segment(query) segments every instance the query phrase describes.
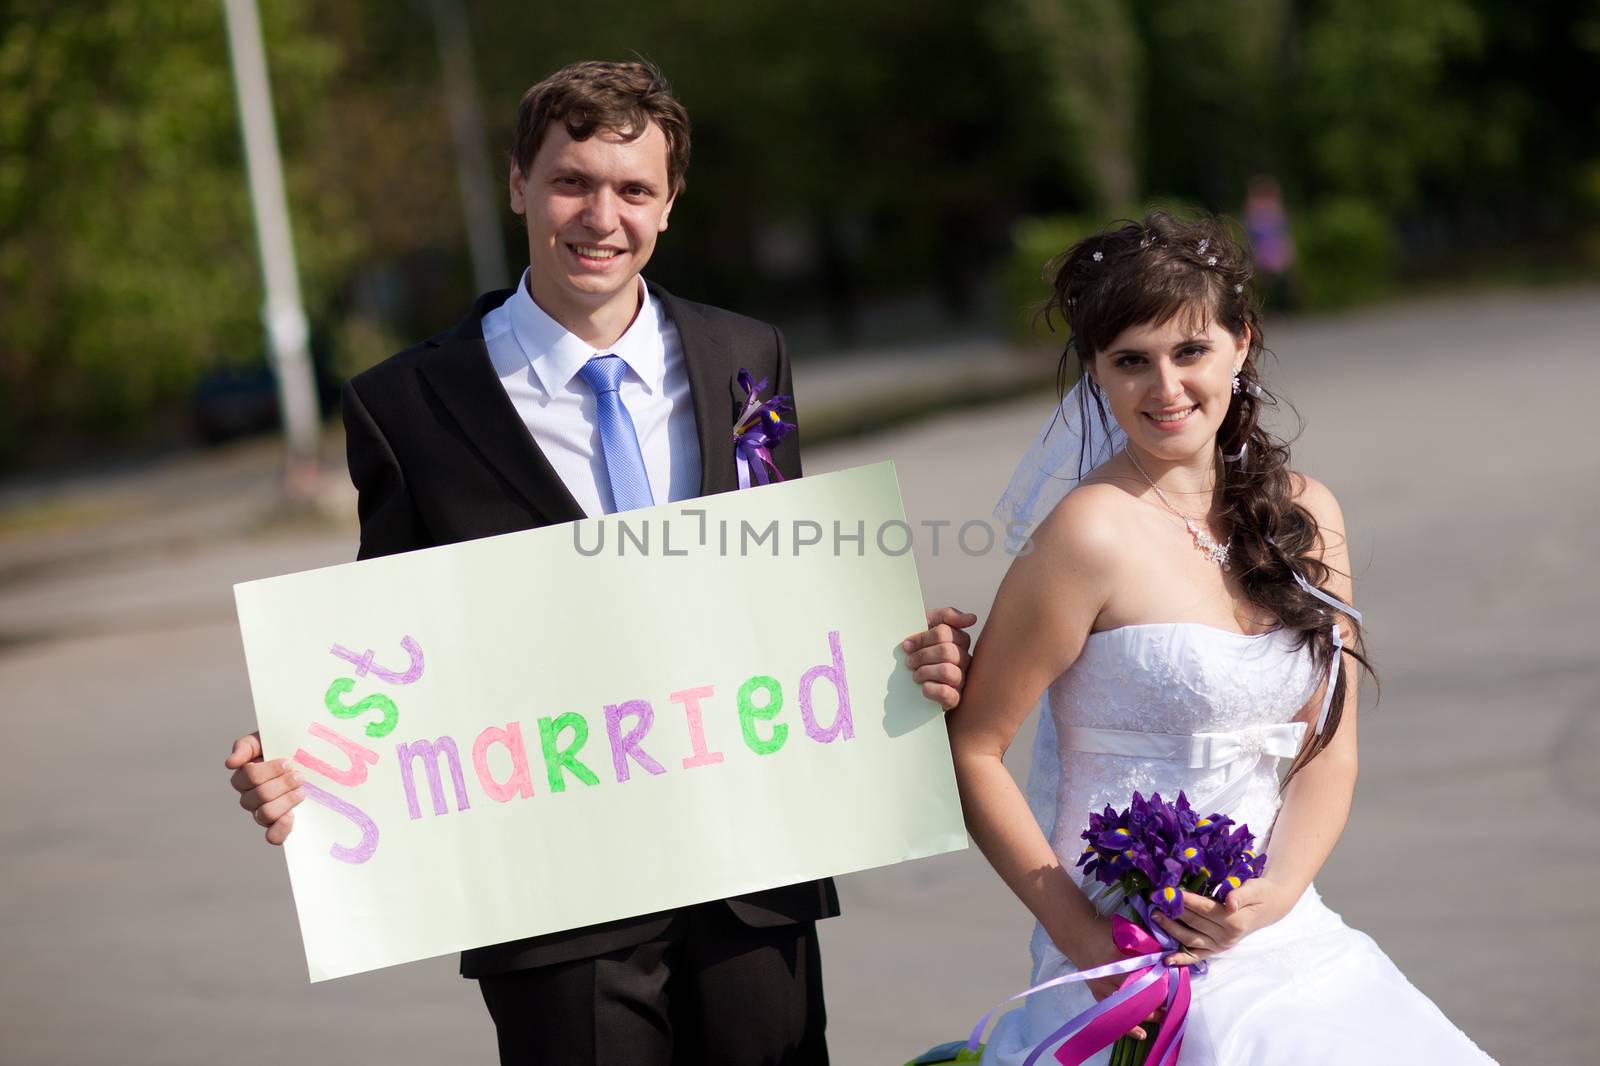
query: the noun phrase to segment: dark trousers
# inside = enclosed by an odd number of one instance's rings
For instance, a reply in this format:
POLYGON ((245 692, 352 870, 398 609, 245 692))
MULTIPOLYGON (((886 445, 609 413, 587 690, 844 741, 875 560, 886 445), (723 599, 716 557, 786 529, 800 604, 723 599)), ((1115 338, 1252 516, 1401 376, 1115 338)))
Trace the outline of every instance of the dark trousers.
POLYGON ((814 921, 758 929, 744 924, 719 902, 683 909, 660 937, 600 956, 479 978, 481 991, 496 1025, 501 1063, 508 1066, 826 1066, 825 1019, 818 944, 814 921))

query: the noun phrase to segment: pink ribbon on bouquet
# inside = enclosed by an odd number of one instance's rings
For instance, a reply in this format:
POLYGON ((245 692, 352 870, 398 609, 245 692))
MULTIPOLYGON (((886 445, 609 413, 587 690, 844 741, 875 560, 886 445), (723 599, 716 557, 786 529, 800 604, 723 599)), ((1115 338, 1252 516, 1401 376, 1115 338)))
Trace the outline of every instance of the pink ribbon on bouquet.
POLYGON ((1022 1066, 1033 1066, 1049 1047, 1065 1037, 1070 1037, 1053 1054, 1061 1066, 1077 1066, 1139 1025, 1154 1010, 1164 1007, 1166 1012, 1146 1059, 1147 1066, 1176 1066, 1191 1000, 1189 967, 1163 965, 1163 956, 1180 948, 1162 933, 1160 941, 1149 931, 1120 916, 1112 916, 1113 939, 1119 951, 1129 958, 1089 970, 1076 972, 1046 981, 999 1003, 982 1016, 969 1037, 968 1050, 976 1051, 989 1020, 1004 1006, 1048 988, 1122 974, 1128 974, 1118 991, 1066 1022, 1032 1049, 1022 1066))

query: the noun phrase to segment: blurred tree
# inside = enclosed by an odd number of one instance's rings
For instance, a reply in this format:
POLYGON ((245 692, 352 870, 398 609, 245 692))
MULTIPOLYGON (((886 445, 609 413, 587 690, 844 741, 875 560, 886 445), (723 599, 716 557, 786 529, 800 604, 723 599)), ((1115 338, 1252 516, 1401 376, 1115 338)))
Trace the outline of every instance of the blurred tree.
MULTIPOLYGON (((967 313, 1014 241, 1026 246, 1008 273, 1036 287, 1038 249, 1161 195, 1232 213, 1251 172, 1275 172, 1325 271, 1312 290, 1359 299, 1386 271, 1522 238, 1575 245, 1600 223, 1600 115, 1593 93, 1600 53, 1600 0, 1522 6, 1511 0, 1149 0, 931 0, 681 1, 539 9, 511 0, 464 0, 494 164, 492 196, 512 269, 526 261, 521 227, 505 207, 504 173, 518 98, 527 85, 573 59, 646 55, 665 69, 696 122, 689 186, 649 274, 685 295, 789 320, 823 309, 838 342, 856 335, 872 309, 902 295, 934 293, 953 317, 967 313), (1014 229, 1023 217, 1072 215, 1014 229)), ((147 435, 208 365, 260 358, 260 291, 220 5, 149 0, 0 0, 0 466, 65 434, 147 435)), ((307 311, 351 372, 453 322, 474 294, 434 32, 426 0, 275 0, 261 5, 307 311)))
POLYGON ((1149 0, 1131 7, 1146 51, 1139 139, 1147 197, 1151 192, 1186 197, 1223 211, 1236 212, 1249 176, 1258 173, 1281 173, 1288 162, 1280 150, 1281 85, 1285 66, 1285 40, 1290 24, 1290 0, 1218 0, 1204 5, 1178 0, 1149 0))
POLYGON ((1600 114, 1595 86, 1600 80, 1600 2, 1585 0, 1527 5, 1503 0, 1475 0, 1473 6, 1482 26, 1480 46, 1450 64, 1448 92, 1470 115, 1456 163, 1435 169, 1425 180, 1422 207, 1445 246, 1506 244, 1543 236, 1570 237, 1575 223, 1596 215, 1579 182, 1586 169, 1600 165, 1600 114))
MULTIPOLYGON (((305 184, 291 186, 291 204, 326 202, 324 210, 342 219, 342 233, 314 236, 348 241, 354 248, 340 276, 324 279, 321 309, 334 334, 339 369, 347 375, 453 323, 476 294, 432 18, 424 0, 348 0, 316 7, 310 16, 317 37, 336 43, 340 66, 324 86, 315 127, 301 131, 298 175, 305 184)), ((502 210, 501 229, 513 273, 527 257, 506 204, 500 154, 492 153, 494 179, 489 195, 502 210)), ((498 149, 501 131, 493 123, 507 110, 503 101, 484 110, 498 149)))
POLYGON ((1596 217, 1580 177, 1597 163, 1600 111, 1595 105, 1597 41, 1600 6, 1593 1, 1528 5, 1502 0, 1300 0, 1295 17, 1302 27, 1296 68, 1289 72, 1287 147, 1295 159, 1298 198, 1315 210, 1327 202, 1331 218, 1351 218, 1354 205, 1363 200, 1395 227, 1399 238, 1387 259, 1425 272, 1473 261, 1523 246, 1547 269, 1574 254, 1582 219, 1596 217))
POLYGON ((817 0, 802 7, 763 1, 730 7, 708 0, 667 0, 647 6, 566 11, 531 30, 524 8, 493 3, 476 9, 483 70, 497 72, 487 114, 504 116, 503 135, 509 141, 512 103, 527 84, 563 63, 581 58, 644 55, 662 66, 694 120, 694 153, 686 195, 674 211, 672 232, 658 250, 652 273, 690 295, 756 311, 779 295, 790 310, 813 300, 830 309, 837 339, 851 335, 862 300, 933 282, 953 314, 967 308, 980 266, 1000 250, 1014 190, 1028 181, 1036 146, 1017 128, 1007 82, 978 7, 958 0, 932 0, 912 8, 902 3, 817 0))
POLYGON ((1051 121, 1030 133, 1054 144, 1065 173, 1095 211, 1108 216, 1124 211, 1142 193, 1138 165, 1138 121, 1141 82, 1146 56, 1128 4, 1114 0, 1004 0, 993 7, 990 26, 1004 53, 1026 76, 1020 81, 1041 97, 1051 121))
MULTIPOLYGON (((254 357, 261 351, 260 284, 220 5, 127 0, 85 4, 25 0, 7 5, 0 19, 0 353, 0 462, 65 424, 94 436, 115 438, 150 429, 144 421, 158 405, 182 394, 198 370, 218 359, 254 357)), ((307 3, 285 1, 264 6, 287 158, 316 122, 312 110, 336 63, 336 52, 306 28, 307 3)), ((349 247, 336 240, 306 241, 305 234, 339 234, 322 200, 292 202, 308 291, 316 292, 342 271, 349 247)))
POLYGON ((1304 152, 1303 192, 1313 198, 1339 195, 1370 199, 1390 213, 1414 203, 1430 173, 1460 168, 1470 160, 1475 131, 1481 119, 1449 82, 1453 65, 1480 53, 1486 40, 1482 18, 1469 0, 1308 0, 1299 19, 1304 31, 1295 118, 1304 152))

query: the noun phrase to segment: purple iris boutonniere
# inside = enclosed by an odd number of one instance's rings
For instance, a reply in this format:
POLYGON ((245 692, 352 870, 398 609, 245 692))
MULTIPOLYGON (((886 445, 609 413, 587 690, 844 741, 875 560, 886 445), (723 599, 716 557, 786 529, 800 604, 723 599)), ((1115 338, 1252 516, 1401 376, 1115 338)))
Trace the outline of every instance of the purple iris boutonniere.
POLYGON ((775 395, 763 401, 758 397, 768 386, 767 378, 756 381, 747 369, 739 369, 738 382, 745 395, 744 404, 732 431, 740 488, 748 488, 752 483, 765 485, 774 480, 785 480, 771 457, 771 449, 797 428, 795 423, 783 421, 781 414, 794 411, 792 398, 785 395, 775 395))

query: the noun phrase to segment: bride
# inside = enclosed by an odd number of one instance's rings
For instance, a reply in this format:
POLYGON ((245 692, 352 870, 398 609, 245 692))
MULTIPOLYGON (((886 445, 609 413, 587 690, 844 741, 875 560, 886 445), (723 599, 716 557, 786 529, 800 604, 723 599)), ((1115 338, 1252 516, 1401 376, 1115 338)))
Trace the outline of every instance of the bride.
MULTIPOLYGON (((1289 467, 1287 447, 1260 424, 1271 397, 1259 384, 1262 329, 1249 293, 1249 258, 1216 221, 1183 221, 1160 212, 1081 241, 1060 258, 1050 310, 1064 318, 1081 377, 1018 471, 998 513, 1033 530, 1032 550, 1016 557, 998 593, 949 730, 969 832, 1001 877, 1038 919, 1032 943, 1034 984, 1119 960, 1109 920, 1086 895, 1077 863, 1089 812, 1127 806, 1135 789, 1173 800, 1182 789, 1200 814, 1218 811, 1249 827, 1268 857, 1264 873, 1220 902, 1187 893, 1179 919, 1156 918, 1178 945, 1167 961, 1197 965, 1181 1064, 1490 1063, 1401 973, 1368 937, 1346 926, 1322 901, 1312 883, 1345 827, 1357 772, 1357 664, 1365 664, 1359 613, 1353 610, 1343 515, 1328 488, 1289 467), (1027 798, 1002 764, 1002 756, 1041 693, 1045 702, 1027 798)), ((1042 990, 1000 1020, 985 1049, 984 1063, 1020 1063, 1067 1020, 1119 988, 1121 977, 1042 990)))

